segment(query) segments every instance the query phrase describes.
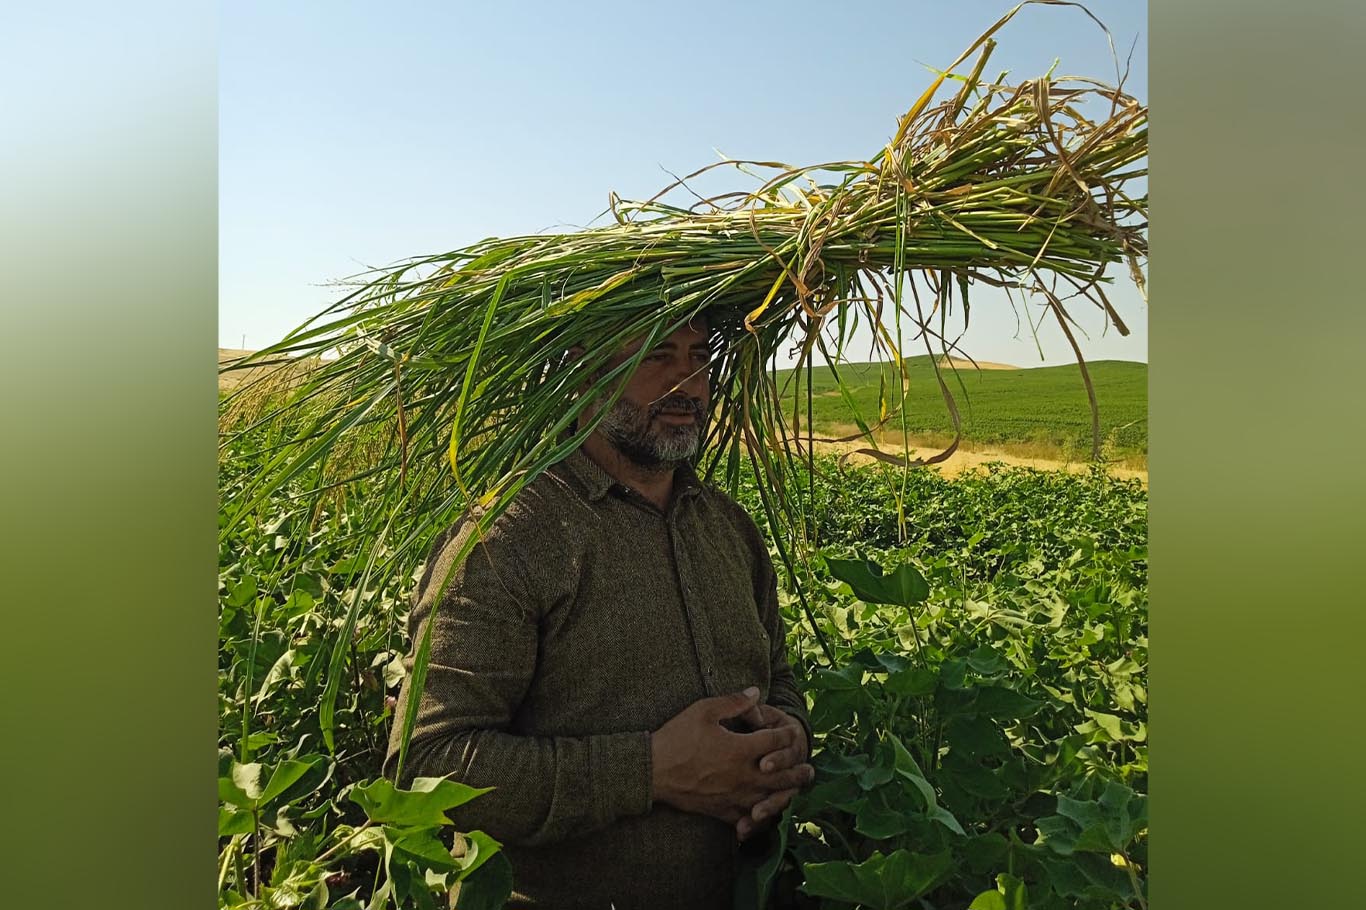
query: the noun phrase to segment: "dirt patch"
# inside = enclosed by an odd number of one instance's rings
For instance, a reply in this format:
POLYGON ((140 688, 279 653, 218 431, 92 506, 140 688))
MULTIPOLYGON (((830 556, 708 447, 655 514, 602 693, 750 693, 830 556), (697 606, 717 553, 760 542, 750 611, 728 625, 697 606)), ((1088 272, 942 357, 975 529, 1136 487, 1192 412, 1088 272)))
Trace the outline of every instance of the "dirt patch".
POLYGON ((937 361, 940 368, 953 368, 961 370, 979 369, 984 370, 1021 370, 1019 366, 980 360, 974 362, 965 359, 941 357, 937 361))
MULTIPOLYGON (((317 363, 316 358, 296 359, 292 360, 282 357, 277 362, 222 372, 226 368, 255 352, 245 350, 218 348, 219 375, 218 386, 220 392, 232 391, 245 384, 251 383, 268 376, 273 376, 273 381, 268 384, 271 388, 285 387, 296 381, 317 363)), ((268 385, 262 382, 261 387, 268 385)))
MULTIPOLYGON (((929 467, 947 477, 955 477, 966 472, 984 471, 987 464, 994 462, 1040 470, 1085 473, 1092 468, 1085 451, 1070 458, 1060 451, 1041 452, 1037 445, 980 445, 968 442, 961 442, 949 459, 929 467)), ((849 464, 873 464, 879 461, 875 457, 854 453, 859 449, 870 447, 866 440, 835 443, 815 443, 817 454, 847 454, 849 464)), ((1112 476, 1122 479, 1138 479, 1146 486, 1148 482, 1148 472, 1145 457, 1119 458, 1106 466, 1112 476)), ((937 455, 947 447, 948 441, 918 439, 911 437, 908 452, 912 458, 926 459, 937 455)), ((894 441, 878 437, 878 450, 897 457, 902 454, 900 434, 894 441)), ((857 431, 854 427, 832 429, 831 436, 843 436, 857 431)))
MULTIPOLYGON (((941 370, 956 370, 962 372, 971 372, 979 369, 985 371, 1020 371, 1021 367, 1003 363, 987 361, 980 361, 973 362, 965 359, 944 357, 940 356, 936 362, 941 370)), ((841 397, 841 392, 837 389, 814 393, 816 397, 834 398, 841 397)))
POLYGON ((244 383, 267 374, 272 368, 263 366, 225 372, 223 370, 252 353, 246 350, 218 348, 218 361, 219 369, 218 386, 220 391, 229 391, 236 388, 244 383))

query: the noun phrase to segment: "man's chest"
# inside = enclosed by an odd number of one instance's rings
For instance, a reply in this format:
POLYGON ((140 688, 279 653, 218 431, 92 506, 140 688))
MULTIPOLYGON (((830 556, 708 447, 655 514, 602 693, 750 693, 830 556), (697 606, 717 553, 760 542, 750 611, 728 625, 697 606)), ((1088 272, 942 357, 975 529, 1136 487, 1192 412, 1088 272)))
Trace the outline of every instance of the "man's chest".
POLYGON ((616 505, 599 525, 586 527, 563 579, 544 610, 538 632, 537 669, 524 715, 541 735, 560 732, 545 725, 583 731, 585 722, 602 731, 653 728, 696 699, 757 685, 767 692, 770 668, 768 636, 761 621, 755 589, 753 559, 740 539, 723 525, 701 521, 694 515, 666 517, 616 505))

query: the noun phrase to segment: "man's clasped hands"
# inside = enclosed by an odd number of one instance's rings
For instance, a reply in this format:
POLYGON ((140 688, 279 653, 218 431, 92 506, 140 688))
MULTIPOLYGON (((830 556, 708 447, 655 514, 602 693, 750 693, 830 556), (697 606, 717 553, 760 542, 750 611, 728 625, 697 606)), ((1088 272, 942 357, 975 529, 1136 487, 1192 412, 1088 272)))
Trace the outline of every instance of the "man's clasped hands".
POLYGON ((739 840, 744 840, 781 815, 796 793, 813 779, 814 770, 808 762, 808 743, 802 724, 789 714, 759 701, 760 689, 751 687, 739 693, 702 699, 684 709, 651 735, 653 799, 683 811, 713 816, 734 826, 739 840), (749 732, 733 732, 727 725, 743 728, 749 732))

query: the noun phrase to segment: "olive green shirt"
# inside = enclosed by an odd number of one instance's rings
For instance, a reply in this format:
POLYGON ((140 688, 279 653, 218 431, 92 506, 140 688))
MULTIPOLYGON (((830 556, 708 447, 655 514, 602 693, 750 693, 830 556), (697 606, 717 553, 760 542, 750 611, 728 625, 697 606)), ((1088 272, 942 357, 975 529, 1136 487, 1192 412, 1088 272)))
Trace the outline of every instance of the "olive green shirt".
MULTIPOLYGON (((690 467, 676 470, 673 500, 664 512, 619 483, 578 450, 525 487, 441 590, 442 581, 473 524, 456 527, 438 542, 419 586, 409 624, 415 646, 432 622, 430 662, 402 778, 447 775, 469 785, 497 789, 450 813, 459 830, 481 829, 502 842, 515 876, 513 907, 669 910, 729 907, 738 845, 731 825, 652 802, 649 734, 696 700, 759 686, 763 700, 797 717, 810 736, 805 704, 788 665, 774 570, 761 534, 748 514, 728 496, 700 483, 690 467)), ((385 768, 392 774, 402 725, 396 723, 385 768)), ((396 716, 404 717, 411 678, 403 685, 396 716)))

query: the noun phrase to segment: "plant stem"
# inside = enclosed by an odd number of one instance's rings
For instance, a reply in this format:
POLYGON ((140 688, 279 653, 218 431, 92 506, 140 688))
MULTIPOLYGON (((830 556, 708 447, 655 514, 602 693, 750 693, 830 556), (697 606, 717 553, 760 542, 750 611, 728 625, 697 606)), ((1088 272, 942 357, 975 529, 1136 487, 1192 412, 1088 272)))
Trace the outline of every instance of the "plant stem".
POLYGON ((1143 895, 1134 865, 1125 853, 1120 854, 1124 861, 1126 870, 1129 876, 1131 883, 1140 906, 1141 910, 1147 910, 1148 906, 1146 900, 1143 895))
POLYGON ((364 831, 373 826, 373 822, 368 820, 355 829, 349 834, 318 857, 315 861, 319 864, 325 863, 336 851, 340 849, 364 831))
POLYGON ((254 804, 252 809, 253 821, 253 829, 252 833, 253 847, 253 869, 254 875, 252 896, 259 895, 261 884, 260 853, 260 823, 259 808, 254 804))
POLYGON ((222 894, 230 866, 232 865, 238 841, 234 836, 229 842, 223 853, 220 865, 220 869, 217 884, 218 894, 222 894))
POLYGON ((245 840, 243 837, 241 841, 237 841, 238 847, 233 853, 233 858, 234 870, 237 877, 237 882, 244 895, 246 894, 247 872, 244 862, 244 857, 242 852, 241 845, 245 840))

